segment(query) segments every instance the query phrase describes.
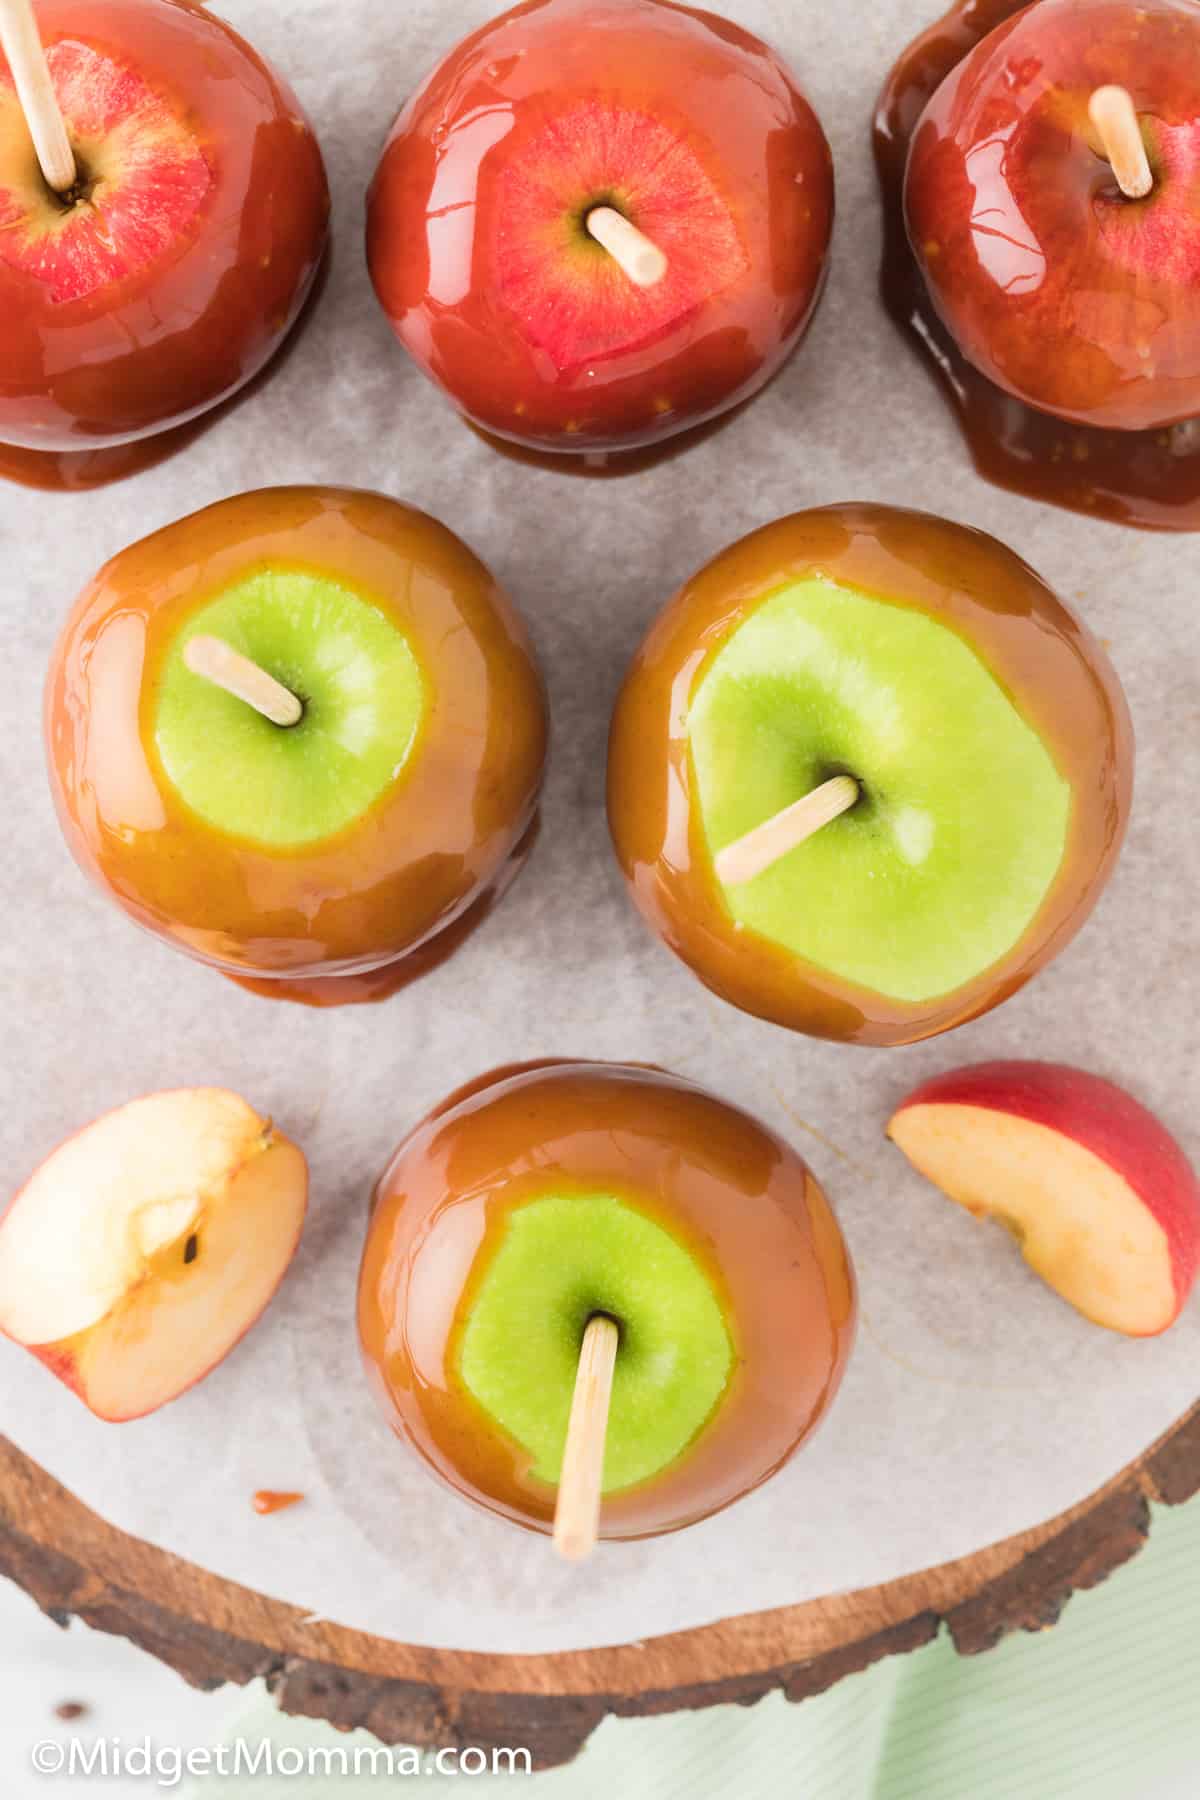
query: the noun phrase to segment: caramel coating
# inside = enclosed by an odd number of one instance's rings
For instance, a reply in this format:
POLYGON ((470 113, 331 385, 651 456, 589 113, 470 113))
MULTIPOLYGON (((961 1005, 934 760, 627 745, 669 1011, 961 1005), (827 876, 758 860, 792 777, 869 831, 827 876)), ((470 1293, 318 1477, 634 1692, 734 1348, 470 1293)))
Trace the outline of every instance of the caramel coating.
MULTIPOLYGON (((56 484, 53 452, 89 453, 178 426, 241 388, 266 362, 291 327, 316 276, 328 234, 329 192, 319 146, 299 103, 285 81, 228 25, 191 0, 38 0, 38 26, 47 48, 65 39, 93 47, 142 78, 182 120, 204 154, 213 185, 168 254, 82 297, 60 303, 35 275, 0 259, 0 317, 4 344, 0 376, 0 472, 41 485, 56 484), (22 459, 7 452, 10 445, 43 454, 22 459)), ((153 459, 131 453, 94 462, 100 480, 153 459)), ((61 468, 61 485, 76 485, 69 458, 61 468)))
POLYGON ((542 681, 521 619, 479 560, 439 521, 381 495, 311 487, 249 492, 189 516, 120 553, 85 588, 58 640, 47 682, 45 724, 51 786, 67 843, 79 864, 135 921, 234 976, 305 978, 364 975, 426 946, 496 884, 533 823, 545 755, 547 723, 542 681), (400 778, 351 827, 301 850, 274 850, 223 834, 186 807, 162 770, 151 732, 158 668, 182 621, 223 589, 265 564, 299 567, 357 589, 383 610, 406 636, 425 674, 431 697, 420 735, 400 778))
MULTIPOLYGON (((1189 531, 1200 529, 1200 435, 1187 424, 1173 429, 1129 430, 1068 422, 1021 403, 969 362, 937 312, 908 241, 903 213, 904 176, 914 129, 939 85, 980 41, 1023 9, 1027 0, 955 0, 949 10, 909 45, 890 73, 876 108, 874 146, 884 212, 884 244, 880 281, 883 304, 933 374, 961 430, 976 470, 995 485, 1084 514, 1151 529, 1189 531)), ((1109 68, 1104 79, 1123 79, 1109 68)))
MULTIPOLYGON (((814 110, 772 50, 733 22, 685 5, 625 0, 617 7, 592 0, 527 0, 463 40, 413 94, 394 123, 369 192, 367 254, 375 289, 396 333, 425 373, 445 389, 463 413, 489 433, 556 454, 639 449, 697 425, 754 394, 774 374, 803 335, 820 295, 833 216, 833 171, 830 150, 814 110), (512 203, 504 177, 547 129, 571 137, 560 109, 576 95, 581 109, 618 107, 627 133, 649 119, 713 181, 716 204, 728 207, 741 265, 736 276, 643 331, 616 332, 618 344, 575 357, 528 339, 522 305, 500 293, 500 276, 546 240, 543 229, 510 240, 512 203)), ((563 207, 600 203, 612 196, 565 181, 563 207)), ((558 160, 533 158, 534 179, 551 185, 565 179, 558 160)), ((604 309, 611 303, 583 285, 569 310, 604 309)), ((553 241, 540 281, 551 281, 567 251, 553 241)), ((664 157, 661 146, 633 160, 639 180, 664 157)), ((696 207, 695 192, 684 182, 678 205, 696 207)), ((581 168, 590 168, 587 153, 575 145, 581 168)))
POLYGON ((600 1536, 629 1539, 679 1529, 732 1503, 773 1474, 812 1432, 834 1397, 851 1347, 856 1311, 854 1275, 842 1235, 818 1183, 797 1153, 751 1117, 676 1076, 645 1066, 552 1061, 493 1071, 449 1097, 403 1141, 377 1186, 360 1275, 357 1323, 369 1378, 390 1424, 446 1482, 475 1503, 533 1530, 549 1530, 556 1490, 529 1474, 525 1455, 483 1412, 455 1375, 455 1343, 477 1279, 512 1208, 561 1182, 616 1187, 688 1246, 723 1299, 738 1362, 718 1409, 686 1452, 655 1478, 604 1499, 600 1536))
POLYGON ((873 1046, 911 1042, 951 1028, 990 1009, 1018 989, 1074 935, 1090 912, 1116 859, 1125 830, 1132 793, 1132 728, 1121 687, 1100 645, 1030 568, 1000 543, 980 532, 916 512, 858 503, 790 515, 733 544, 690 580, 659 615, 633 661, 615 707, 609 745, 608 808, 614 847, 638 907, 657 934, 716 994, 749 1012, 812 1035, 873 1046), (701 822, 686 728, 690 699, 710 658, 767 593, 815 574, 938 617, 970 642, 1043 740, 1074 793, 1067 848, 1060 870, 1036 917, 1009 954, 949 995, 918 1004, 897 1001, 841 980, 734 923, 721 898, 701 822))

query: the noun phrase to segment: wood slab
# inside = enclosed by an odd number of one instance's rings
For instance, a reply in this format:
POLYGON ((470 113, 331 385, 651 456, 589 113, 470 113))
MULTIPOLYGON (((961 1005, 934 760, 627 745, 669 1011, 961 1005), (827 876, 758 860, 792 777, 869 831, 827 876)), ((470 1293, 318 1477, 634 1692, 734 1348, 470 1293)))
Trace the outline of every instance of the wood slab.
POLYGON ((984 1652, 1015 1629, 1036 1630, 1053 1625, 1072 1592, 1093 1586, 1138 1551, 1150 1531, 1150 1501, 1179 1505, 1200 1491, 1200 1401, 1162 1439, 1091 1498, 1040 1527, 956 1561, 887 1584, 612 1648, 548 1655, 503 1656, 420 1648, 311 1620, 299 1610, 232 1583, 109 1526, 0 1436, 0 1571, 19 1584, 61 1626, 76 1617, 91 1627, 127 1638, 203 1689, 264 1678, 282 1711, 326 1720, 339 1728, 364 1727, 385 1743, 528 1748, 537 1768, 569 1761, 607 1714, 642 1716, 727 1703, 749 1704, 776 1689, 799 1701, 882 1658, 929 1643, 945 1622, 961 1654, 984 1652))

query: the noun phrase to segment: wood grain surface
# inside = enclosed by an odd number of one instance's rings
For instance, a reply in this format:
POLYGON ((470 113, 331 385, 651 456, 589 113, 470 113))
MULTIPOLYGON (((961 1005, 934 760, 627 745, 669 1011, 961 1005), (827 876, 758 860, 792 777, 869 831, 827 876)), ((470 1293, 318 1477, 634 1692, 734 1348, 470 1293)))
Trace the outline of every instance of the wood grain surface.
POLYGON ((800 1701, 879 1659, 927 1644, 945 1622, 960 1653, 991 1649, 1007 1632, 1052 1626, 1072 1592, 1092 1586, 1137 1552, 1150 1531, 1150 1501, 1178 1505, 1200 1491, 1200 1401, 1162 1439, 1091 1498, 1040 1527, 956 1561, 886 1584, 611 1648, 557 1654, 504 1656, 423 1648, 345 1629, 229 1582, 109 1526, 0 1436, 0 1572, 20 1584, 59 1625, 76 1617, 91 1627, 128 1638, 204 1689, 263 1677, 282 1710, 369 1730, 385 1743, 528 1748, 538 1768, 568 1761, 607 1714, 640 1716, 725 1703, 750 1704, 774 1689, 800 1701))

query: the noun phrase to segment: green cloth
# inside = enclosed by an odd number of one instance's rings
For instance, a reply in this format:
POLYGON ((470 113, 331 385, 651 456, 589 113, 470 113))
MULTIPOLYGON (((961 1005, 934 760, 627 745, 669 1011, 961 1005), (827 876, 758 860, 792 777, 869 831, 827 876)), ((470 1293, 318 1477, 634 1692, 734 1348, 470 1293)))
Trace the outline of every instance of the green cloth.
MULTIPOLYGON (((647 1720, 605 1720, 574 1765, 535 1777, 425 1776, 419 1786, 457 1785, 476 1800, 526 1791, 543 1800, 822 1800, 1154 1800, 1189 1800, 1200 1793, 1200 1501, 1178 1509, 1155 1508, 1151 1542, 1140 1555, 1095 1590, 1075 1596, 1052 1632, 1013 1635, 985 1656, 959 1658, 946 1636, 912 1655, 894 1657, 797 1706, 774 1694, 751 1709, 728 1707, 647 1720)), ((336 1800, 337 1795, 405 1791, 398 1775, 342 1779, 322 1774, 314 1778, 203 1779, 186 1791, 199 1800, 336 1800)), ((228 1736, 255 1743, 264 1736, 281 1746, 372 1744, 364 1732, 347 1737, 312 1722, 282 1719, 262 1697, 251 1710, 242 1709, 228 1736)))

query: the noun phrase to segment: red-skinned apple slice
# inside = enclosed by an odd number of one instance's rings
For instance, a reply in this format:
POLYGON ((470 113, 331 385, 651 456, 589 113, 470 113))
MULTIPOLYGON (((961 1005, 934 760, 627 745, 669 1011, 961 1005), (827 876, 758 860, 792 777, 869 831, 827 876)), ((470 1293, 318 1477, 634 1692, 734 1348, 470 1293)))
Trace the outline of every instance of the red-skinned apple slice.
POLYGON ((890 1119, 888 1133, 918 1171, 979 1218, 994 1217, 1013 1231, 1031 1268, 1088 1319, 1129 1336, 1162 1333, 1182 1310, 1200 1267, 1200 1183, 1185 1154, 1158 1119, 1129 1094, 1103 1078, 1068 1066, 1036 1061, 1000 1061, 959 1069, 933 1079, 910 1094, 890 1119))
POLYGON ((279 1286, 299 1240, 307 1203, 307 1166, 301 1151, 237 1095, 221 1088, 193 1088, 150 1094, 105 1114, 60 1146, 35 1172, 0 1220, 0 1331, 33 1352, 101 1418, 118 1422, 141 1417, 180 1395, 219 1363, 256 1321, 279 1286))

